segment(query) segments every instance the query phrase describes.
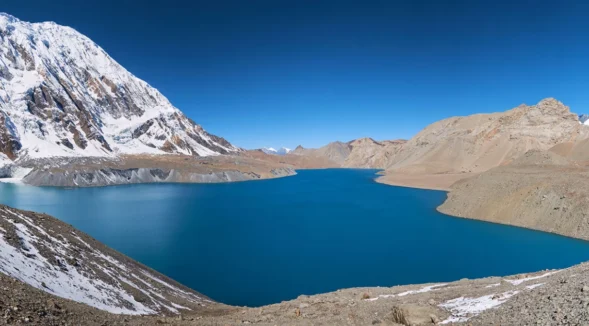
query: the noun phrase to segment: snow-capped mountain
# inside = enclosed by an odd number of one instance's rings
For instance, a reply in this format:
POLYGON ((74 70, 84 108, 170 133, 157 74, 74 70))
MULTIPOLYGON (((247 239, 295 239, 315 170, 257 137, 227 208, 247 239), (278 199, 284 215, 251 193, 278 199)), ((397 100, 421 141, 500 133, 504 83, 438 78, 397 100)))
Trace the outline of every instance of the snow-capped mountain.
POLYGON ((88 38, 71 28, 58 25, 52 22, 32 23, 21 21, 7 14, 0 13, 0 152, 12 159, 24 156, 33 158, 56 156, 113 156, 119 154, 149 153, 154 154, 177 153, 200 156, 225 154, 242 150, 223 139, 208 133, 171 104, 161 93, 123 68, 101 48, 88 38))
POLYGON ((589 125, 589 115, 587 114, 580 114, 578 115, 580 123, 585 125, 589 125))
POLYGON ((277 150, 271 147, 264 147, 266 148, 262 148, 262 151, 267 154, 276 155, 285 155, 291 152, 291 149, 285 147, 281 147, 281 148, 277 150))

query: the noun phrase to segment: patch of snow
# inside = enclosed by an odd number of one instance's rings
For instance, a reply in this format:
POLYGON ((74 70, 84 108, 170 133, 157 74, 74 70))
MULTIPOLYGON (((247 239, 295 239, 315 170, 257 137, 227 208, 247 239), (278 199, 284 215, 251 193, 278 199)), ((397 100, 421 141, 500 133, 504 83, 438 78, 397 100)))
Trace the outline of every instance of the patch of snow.
POLYGON ((34 169, 29 168, 17 167, 13 166, 8 169, 9 171, 9 176, 11 177, 5 178, 1 178, 0 176, 0 183, 5 183, 22 184, 22 179, 34 169))
POLYGON ((493 284, 491 284, 484 287, 487 288, 488 288, 500 286, 500 283, 495 283, 493 284))
POLYGON ((510 291, 499 294, 492 294, 474 298, 469 298, 461 297, 446 301, 438 306, 451 312, 451 316, 440 323, 443 324, 465 322, 486 310, 494 308, 500 305, 513 296, 519 293, 519 291, 510 291))
POLYGON ((114 313, 127 314, 156 314, 161 307, 177 314, 179 309, 190 309, 167 299, 174 297, 200 305, 210 301, 168 283, 140 268, 134 270, 165 286, 165 297, 161 289, 141 279, 123 262, 94 248, 75 233, 70 233, 74 240, 70 243, 64 236, 54 237, 28 217, 7 208, 0 212, 8 215, 0 216, 13 225, 21 247, 14 247, 5 240, 6 229, 0 228, 0 271, 35 287, 58 296, 87 304, 94 307, 114 313), (82 266, 89 263, 110 277, 114 283, 92 276, 96 274, 94 270, 87 268, 79 270, 80 265, 72 266, 67 259, 74 249, 83 256, 82 266), (145 294, 151 301, 139 302, 121 286, 121 281, 145 294), (38 249, 40 245, 52 252, 59 265, 49 262, 48 257, 43 256, 38 249), (128 276, 140 281, 142 286, 128 279, 128 276), (75 248, 88 248, 80 252, 75 248))
MULTIPOLYGON (((35 244, 41 240, 32 234, 24 223, 12 222, 16 229, 17 234, 23 246, 22 251, 5 242, 4 237, 0 237, 0 270, 6 274, 16 278, 37 288, 61 297, 84 303, 100 309, 119 314, 153 314, 157 312, 137 301, 129 294, 121 288, 117 288, 98 279, 91 279, 80 273, 66 262, 61 262, 67 265, 66 269, 55 268, 37 249, 35 244), (132 304, 133 309, 124 308, 116 298, 120 298, 132 304)), ((54 239, 58 244, 60 242, 54 239)))
POLYGON ((526 286, 526 288, 531 290, 538 287, 542 286, 546 283, 537 283, 539 284, 535 284, 526 286))
POLYGON ((404 292, 398 294, 398 296, 404 296, 412 294, 424 293, 429 292, 436 288, 441 287, 446 285, 446 283, 441 283, 443 284, 438 284, 427 286, 417 290, 412 290, 404 292))
POLYGON ((518 285, 525 282, 532 280, 534 280, 546 277, 557 273, 561 271, 560 270, 556 270, 556 271, 547 272, 547 273, 541 275, 535 276, 519 279, 512 280, 506 279, 504 280, 514 285, 518 285))
POLYGON ((447 285, 446 283, 441 283, 443 284, 437 284, 426 286, 420 289, 407 291, 397 294, 392 294, 380 295, 374 298, 370 298, 365 300, 366 301, 373 301, 377 300, 381 298, 387 298, 396 297, 394 296, 400 297, 408 295, 423 293, 429 292, 436 289, 436 288, 441 287, 447 285))

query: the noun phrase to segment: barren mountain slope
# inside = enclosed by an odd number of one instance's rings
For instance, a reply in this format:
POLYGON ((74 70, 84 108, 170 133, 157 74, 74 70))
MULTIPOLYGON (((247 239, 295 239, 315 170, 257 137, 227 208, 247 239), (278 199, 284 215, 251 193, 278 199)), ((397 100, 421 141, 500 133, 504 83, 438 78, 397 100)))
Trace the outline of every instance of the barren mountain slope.
POLYGON ((73 29, 50 22, 32 24, 0 12, 0 152, 12 160, 18 157, 38 158, 60 156, 109 156, 144 153, 158 154, 173 153, 201 156, 224 154, 240 151, 222 138, 209 134, 178 110, 159 92, 127 71, 91 40, 73 29))
POLYGON ((380 141, 376 141, 370 138, 361 138, 345 143, 337 141, 317 149, 306 149, 299 146, 290 154, 293 155, 327 159, 341 167, 354 168, 384 168, 389 165, 389 161, 399 150, 405 142, 405 140, 380 141))
POLYGON ((405 140, 381 141, 376 141, 370 138, 363 138, 348 142, 351 149, 350 153, 343 164, 344 167, 361 168, 376 168, 383 169, 387 167, 391 159, 398 153, 405 143, 405 140))
POLYGON ((407 142, 393 159, 388 169, 398 172, 424 174, 481 172, 509 162, 532 149, 546 150, 557 144, 576 140, 581 126, 576 115, 571 113, 568 107, 554 99, 545 99, 532 106, 523 105, 502 113, 480 114, 464 117, 449 118, 435 123, 427 127, 407 142))
POLYGON ((320 158, 327 159, 339 165, 343 165, 346 159, 349 155, 351 150, 349 143, 339 142, 341 141, 337 141, 328 144, 324 146, 317 149, 306 149, 299 145, 295 150, 290 153, 290 155, 307 156, 316 158, 320 158))
POLYGON ((589 166, 571 162, 559 155, 549 151, 530 151, 510 164, 491 169, 476 176, 459 181, 452 186, 447 199, 438 209, 440 212, 455 216, 470 218, 540 230, 582 239, 589 240, 589 166))

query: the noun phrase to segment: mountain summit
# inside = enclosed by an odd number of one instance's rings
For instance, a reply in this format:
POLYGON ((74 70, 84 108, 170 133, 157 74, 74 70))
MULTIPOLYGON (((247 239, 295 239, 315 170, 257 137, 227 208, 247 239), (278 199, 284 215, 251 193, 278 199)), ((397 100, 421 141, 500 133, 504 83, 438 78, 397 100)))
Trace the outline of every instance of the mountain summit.
POLYGON ((0 158, 4 156, 13 160, 19 157, 36 158, 58 156, 115 156, 119 154, 157 154, 174 153, 198 156, 226 154, 242 150, 222 138, 210 134, 176 108, 158 91, 126 70, 90 39, 71 28, 58 25, 52 22, 34 23, 23 22, 8 14, 0 13, 0 158))
POLYGON ((264 153, 274 155, 285 155, 291 152, 292 150, 288 148, 284 147, 282 147, 279 149, 278 150, 271 147, 266 147, 261 149, 264 153))

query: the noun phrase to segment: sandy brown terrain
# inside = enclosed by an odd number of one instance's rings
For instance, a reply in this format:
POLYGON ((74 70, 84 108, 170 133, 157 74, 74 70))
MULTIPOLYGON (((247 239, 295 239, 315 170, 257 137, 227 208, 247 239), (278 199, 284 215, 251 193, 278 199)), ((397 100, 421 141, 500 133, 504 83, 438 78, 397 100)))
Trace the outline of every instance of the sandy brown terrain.
POLYGON ((442 120, 428 126, 407 142, 398 154, 394 156, 387 170, 416 174, 459 173, 482 172, 494 167, 508 163, 531 149, 547 150, 558 144, 577 140, 582 128, 576 115, 570 112, 569 108, 555 99, 545 99, 533 106, 521 105, 505 112, 488 114, 480 114, 464 117, 456 117, 442 120))
POLYGON ((389 185, 425 189, 449 191, 454 183, 460 180, 477 175, 477 173, 431 174, 410 174, 399 172, 390 172, 384 174, 376 179, 377 182, 389 185))
POLYGON ((521 158, 508 165, 495 168, 470 178, 459 181, 452 186, 445 203, 438 208, 440 212, 450 215, 524 227, 589 240, 589 167, 583 164, 572 162, 557 154, 549 152, 528 152, 521 158))

